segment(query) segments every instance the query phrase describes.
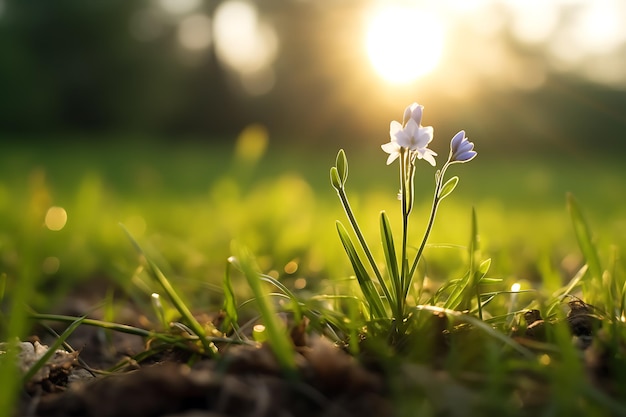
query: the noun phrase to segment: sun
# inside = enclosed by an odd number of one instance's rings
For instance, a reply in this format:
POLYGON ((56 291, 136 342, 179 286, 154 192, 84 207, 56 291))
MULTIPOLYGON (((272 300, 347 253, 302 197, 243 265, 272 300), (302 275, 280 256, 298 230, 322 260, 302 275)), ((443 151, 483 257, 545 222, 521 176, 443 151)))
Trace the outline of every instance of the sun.
POLYGON ((376 72, 389 83, 396 84, 407 84, 433 71, 439 63, 444 48, 444 27, 440 19, 434 14, 423 9, 402 7, 386 7, 375 12, 367 27, 366 40, 366 48, 369 59, 376 72))

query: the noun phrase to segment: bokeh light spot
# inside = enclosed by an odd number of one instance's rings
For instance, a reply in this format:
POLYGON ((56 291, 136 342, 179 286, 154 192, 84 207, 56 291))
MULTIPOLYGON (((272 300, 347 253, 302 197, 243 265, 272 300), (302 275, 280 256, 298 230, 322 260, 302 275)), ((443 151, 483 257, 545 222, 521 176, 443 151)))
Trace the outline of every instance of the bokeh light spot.
POLYGON ((48 229, 52 231, 58 231, 62 230, 65 226, 67 221, 67 214, 64 208, 55 206, 49 208, 46 214, 45 219, 45 224, 48 229))
POLYGON ((254 73, 269 66, 275 59, 278 49, 278 39, 273 28, 260 20, 256 7, 252 4, 244 1, 232 0, 220 4, 214 14, 214 36, 217 55, 222 62, 240 74, 254 73))
POLYGON ((295 273, 298 269, 298 263, 295 261, 289 261, 284 267, 284 272, 287 274, 291 274, 295 273))
POLYGON ((240 134, 237 139, 235 147, 235 155, 236 159, 249 164, 258 161, 266 151, 269 140, 268 130, 263 125, 257 124, 253 124, 246 127, 240 134))
POLYGON ((178 30, 178 39, 181 45, 187 49, 192 50, 199 50, 206 49, 211 43, 211 21, 207 16, 200 14, 196 14, 185 18, 179 25, 178 30))
POLYGON ((294 282, 294 288, 298 290, 304 289, 307 285, 307 280, 304 278, 297 278, 294 282))

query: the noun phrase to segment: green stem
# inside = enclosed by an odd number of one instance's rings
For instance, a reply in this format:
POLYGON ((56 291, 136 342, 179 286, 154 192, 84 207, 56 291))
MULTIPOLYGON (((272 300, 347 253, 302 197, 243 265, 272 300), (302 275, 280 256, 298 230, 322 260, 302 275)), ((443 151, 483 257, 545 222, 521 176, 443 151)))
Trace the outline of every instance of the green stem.
POLYGON ((429 219, 425 232, 409 273, 408 279, 404 288, 404 298, 407 298, 411 283, 420 259, 433 226, 440 200, 439 195, 442 187, 444 183, 443 179, 446 171, 450 163, 446 163, 441 170, 436 182, 434 196, 429 219))
MULTIPOLYGON (((79 324, 97 327, 134 335, 147 338, 153 338, 158 339, 166 343, 176 344, 182 340, 181 336, 153 331, 127 325, 115 323, 94 319, 85 318, 79 324)), ((50 314, 32 313, 28 316, 32 319, 37 320, 52 321, 74 323, 77 319, 77 317, 62 315, 50 314)), ((218 343, 245 344, 245 342, 239 340, 222 337, 206 337, 207 341, 218 343)), ((198 340, 198 336, 190 336, 183 338, 186 340, 198 340)))
POLYGON ((409 152, 403 152, 401 156, 400 163, 401 193, 402 219, 402 232, 401 265, 401 270, 399 288, 396 289, 397 306, 398 314, 399 314, 398 319, 401 319, 404 311, 406 300, 405 301, 404 290, 407 279, 408 268, 407 253, 408 227, 408 220, 410 207, 408 203, 407 186, 407 164, 409 157, 409 152))
POLYGON ((392 299, 388 289, 377 266, 373 256, 359 227, 348 200, 347 196, 343 187, 337 190, 340 200, 353 229, 354 232, 376 276, 387 299, 387 302, 392 309, 392 299))

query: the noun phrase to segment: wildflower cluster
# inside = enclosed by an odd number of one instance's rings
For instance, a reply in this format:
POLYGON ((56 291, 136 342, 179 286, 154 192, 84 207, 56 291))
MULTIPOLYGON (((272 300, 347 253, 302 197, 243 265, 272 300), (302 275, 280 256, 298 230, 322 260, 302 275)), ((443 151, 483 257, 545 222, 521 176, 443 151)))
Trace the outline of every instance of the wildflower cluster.
POLYGON ((339 151, 335 166, 331 168, 331 182, 338 194, 366 260, 362 259, 349 235, 341 222, 337 222, 338 232, 370 309, 372 318, 379 319, 391 319, 400 322, 406 317, 406 304, 413 277, 432 228, 438 207, 441 201, 454 190, 459 179, 455 176, 444 182, 446 170, 453 164, 470 162, 478 154, 462 129, 451 139, 449 156, 442 168, 435 173, 435 189, 430 215, 423 238, 411 264, 408 255, 409 217, 413 206, 414 196, 414 179, 417 160, 424 160, 435 167, 437 153, 428 147, 434 137, 433 126, 422 126, 423 106, 413 103, 405 109, 402 123, 394 120, 390 124, 390 141, 380 146, 388 154, 387 165, 399 159, 400 183, 399 199, 401 203, 402 227, 401 255, 398 261, 391 229, 386 213, 381 213, 381 232, 388 276, 383 277, 364 238, 349 204, 344 188, 348 170, 347 160, 343 151, 339 151), (367 262, 376 277, 376 284, 365 266, 367 262), (377 291, 382 290, 382 295, 377 291))

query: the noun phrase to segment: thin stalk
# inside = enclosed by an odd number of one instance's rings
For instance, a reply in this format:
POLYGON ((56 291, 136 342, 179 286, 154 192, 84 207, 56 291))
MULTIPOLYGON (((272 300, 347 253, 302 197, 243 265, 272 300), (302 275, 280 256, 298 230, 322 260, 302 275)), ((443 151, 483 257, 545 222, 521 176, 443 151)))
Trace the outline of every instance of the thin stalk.
POLYGON ((406 283, 408 270, 407 255, 408 223, 409 211, 410 209, 408 201, 407 188, 407 162, 410 163, 409 158, 409 152, 403 151, 400 160, 401 203, 402 209, 402 234, 401 263, 400 286, 396 291, 397 308, 399 316, 398 318, 400 321, 404 312, 405 302, 404 290, 406 283))
POLYGON ((449 165, 447 162, 443 167, 437 179, 431 211, 428 223, 420 246, 415 257, 411 268, 409 274, 407 282, 404 288, 404 298, 408 296, 409 289, 416 269, 433 226, 440 200, 439 194, 444 183, 443 181, 445 172, 449 165))
POLYGON ((488 335, 512 348, 521 354, 526 358, 532 360, 537 356, 530 350, 521 345, 513 339, 498 331, 493 328, 487 323, 472 316, 461 312, 450 309, 446 309, 438 306, 424 305, 419 305, 414 308, 418 311, 423 310, 438 313, 443 313, 449 316, 451 316, 463 322, 470 324, 483 331, 488 335))
MULTIPOLYGON (((93 326, 143 337, 148 338, 155 338, 167 343, 176 343, 181 340, 181 336, 172 335, 165 333, 148 330, 132 326, 93 319, 86 318, 80 323, 83 325, 93 326)), ((28 316, 35 320, 42 320, 64 322, 74 323, 78 317, 63 315, 49 314, 33 313, 28 316)), ((208 341, 216 343, 220 342, 236 344, 245 344, 245 342, 239 340, 221 337, 205 337, 208 341)), ((198 336, 190 336, 184 336, 184 340, 199 340, 198 336)))
POLYGON ((189 326, 198 337, 207 355, 213 356, 217 355, 218 351, 214 344, 207 339, 206 333, 202 325, 198 322, 182 299, 175 290, 167 278, 153 261, 149 259, 143 250, 122 223, 120 224, 138 253, 143 256, 147 265, 149 274, 159 283, 170 300, 176 309, 184 319, 188 322, 189 326))
POLYGON ((338 188, 337 192, 343 207, 362 248, 383 290, 387 299, 387 303, 391 306, 391 302, 392 298, 379 270, 373 256, 359 227, 348 200, 344 188, 338 188))
POLYGON ((270 346, 275 355, 276 359, 286 376, 292 380, 297 378, 297 365, 295 361, 294 351, 294 347, 285 331, 273 305, 266 294, 262 286, 261 274, 256 269, 252 256, 244 248, 237 248, 237 252, 236 256, 240 263, 239 265, 256 299, 256 303, 264 323, 267 333, 270 346))
POLYGON ((41 368, 42 368, 61 346, 70 335, 78 328, 85 318, 83 315, 82 317, 76 318, 71 324, 54 342, 48 349, 30 368, 22 378, 23 384, 25 384, 33 378, 41 368))

